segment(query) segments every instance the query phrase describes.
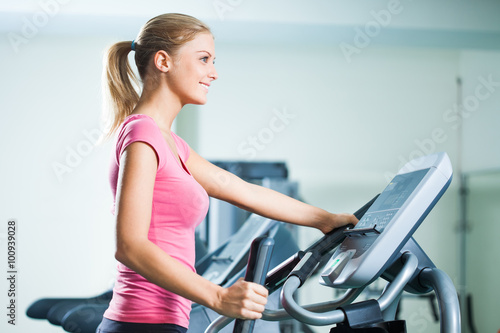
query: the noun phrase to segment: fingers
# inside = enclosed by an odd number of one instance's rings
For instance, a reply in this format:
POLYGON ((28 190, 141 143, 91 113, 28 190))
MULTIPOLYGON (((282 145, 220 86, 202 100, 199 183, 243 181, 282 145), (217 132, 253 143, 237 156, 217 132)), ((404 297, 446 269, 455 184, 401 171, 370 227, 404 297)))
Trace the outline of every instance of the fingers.
POLYGON ((351 224, 356 225, 358 221, 358 219, 352 214, 343 213, 341 214, 337 214, 337 220, 338 226, 342 226, 344 225, 351 224))
POLYGON ((261 295, 264 300, 264 302, 267 302, 268 292, 268 290, 263 286, 259 284, 250 282, 245 282, 248 283, 251 288, 252 288, 256 295, 261 295))
POLYGON ((245 281, 241 278, 232 286, 224 290, 220 311, 216 311, 224 315, 240 319, 258 319, 262 317, 262 313, 265 309, 267 302, 268 290, 261 285, 254 283, 245 281))
POLYGON ((265 309, 265 305, 267 304, 268 290, 264 287, 258 284, 247 282, 249 286, 252 291, 247 294, 249 301, 246 308, 250 310, 260 318, 262 316, 261 314, 265 309))
POLYGON ((260 313, 263 312, 267 303, 268 291, 264 286, 251 282, 244 281, 242 278, 238 282, 239 285, 238 288, 241 288, 242 304, 244 309, 260 313))
POLYGON ((356 225, 358 222, 358 220, 353 214, 342 213, 338 214, 329 214, 328 218, 320 221, 316 226, 319 230, 326 234, 334 229, 350 224, 356 225))
POLYGON ((359 221, 355 215, 349 214, 350 220, 350 222, 348 223, 353 223, 351 224, 356 225, 359 221))

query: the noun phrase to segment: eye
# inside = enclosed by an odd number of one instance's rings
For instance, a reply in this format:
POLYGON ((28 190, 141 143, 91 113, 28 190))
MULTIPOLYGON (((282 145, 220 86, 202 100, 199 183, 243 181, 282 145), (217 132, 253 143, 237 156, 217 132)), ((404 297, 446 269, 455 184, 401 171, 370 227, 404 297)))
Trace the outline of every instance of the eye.
POLYGON ((208 58, 210 57, 206 56, 202 58, 201 57, 201 62, 202 60, 205 64, 206 63, 208 62, 208 58))

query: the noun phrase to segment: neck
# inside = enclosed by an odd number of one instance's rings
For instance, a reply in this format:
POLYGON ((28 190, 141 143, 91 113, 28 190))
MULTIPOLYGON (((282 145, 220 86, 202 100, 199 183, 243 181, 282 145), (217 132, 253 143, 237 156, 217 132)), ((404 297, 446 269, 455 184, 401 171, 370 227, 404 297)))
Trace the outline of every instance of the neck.
POLYGON ((159 127, 163 132, 170 133, 172 124, 178 114, 183 106, 179 99, 167 88, 161 84, 154 86, 151 84, 145 84, 140 98, 135 109, 132 113, 135 114, 145 114, 153 118, 159 127))

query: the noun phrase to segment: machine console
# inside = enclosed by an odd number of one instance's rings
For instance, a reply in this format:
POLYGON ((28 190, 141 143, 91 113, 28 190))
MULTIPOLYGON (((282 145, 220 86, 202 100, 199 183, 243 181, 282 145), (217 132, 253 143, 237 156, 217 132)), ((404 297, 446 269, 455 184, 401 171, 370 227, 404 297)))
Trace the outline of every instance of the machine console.
POLYGON ((371 282, 380 276, 398 254, 401 249, 409 240, 415 231, 446 190, 452 180, 452 170, 450 160, 446 153, 438 153, 412 160, 401 169, 367 211, 354 228, 344 231, 347 237, 335 252, 320 276, 320 283, 333 287, 346 288, 354 288, 361 287, 371 282))

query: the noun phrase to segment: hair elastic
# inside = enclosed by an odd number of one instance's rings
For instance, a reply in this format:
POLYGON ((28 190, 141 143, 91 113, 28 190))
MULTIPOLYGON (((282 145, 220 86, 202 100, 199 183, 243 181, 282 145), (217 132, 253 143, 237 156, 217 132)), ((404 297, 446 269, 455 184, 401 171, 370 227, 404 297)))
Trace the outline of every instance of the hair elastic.
POLYGON ((136 47, 135 42, 135 40, 133 40, 131 44, 131 50, 134 51, 135 51, 135 45, 136 47))

